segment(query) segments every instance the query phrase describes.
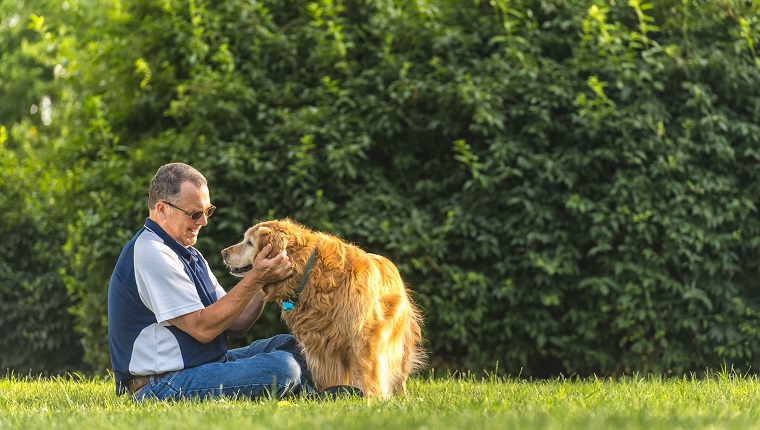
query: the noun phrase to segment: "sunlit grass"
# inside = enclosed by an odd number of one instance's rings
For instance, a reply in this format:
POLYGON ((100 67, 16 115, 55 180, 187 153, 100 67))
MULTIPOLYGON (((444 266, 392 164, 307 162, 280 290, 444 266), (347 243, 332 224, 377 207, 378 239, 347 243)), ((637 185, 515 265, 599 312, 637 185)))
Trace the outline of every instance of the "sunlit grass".
POLYGON ((470 376, 427 377, 410 380, 407 395, 390 400, 342 399, 335 401, 319 401, 295 398, 284 401, 225 399, 204 402, 190 401, 175 403, 148 402, 135 403, 125 396, 115 397, 111 379, 80 377, 47 379, 10 376, 0 379, 0 428, 142 429, 146 428, 177 429, 199 428, 206 429, 252 428, 271 429, 453 429, 466 428, 483 429, 760 429, 760 384, 757 377, 723 373, 713 376, 669 379, 646 377, 572 380, 561 378, 548 381, 527 381, 509 378, 477 378, 470 376))

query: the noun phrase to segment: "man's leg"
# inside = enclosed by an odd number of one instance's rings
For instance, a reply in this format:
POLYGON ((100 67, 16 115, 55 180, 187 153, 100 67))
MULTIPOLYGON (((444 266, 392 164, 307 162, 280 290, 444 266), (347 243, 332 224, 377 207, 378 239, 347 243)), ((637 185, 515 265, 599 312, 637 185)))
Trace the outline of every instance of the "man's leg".
POLYGON ((206 398, 222 396, 243 396, 247 397, 274 396, 278 398, 303 391, 311 392, 308 373, 295 339, 288 335, 279 335, 272 338, 254 342, 250 346, 229 351, 224 362, 211 363, 193 368, 171 373, 158 381, 152 381, 136 393, 136 399, 140 400, 152 398, 161 400, 170 399, 178 400, 184 398, 206 398))

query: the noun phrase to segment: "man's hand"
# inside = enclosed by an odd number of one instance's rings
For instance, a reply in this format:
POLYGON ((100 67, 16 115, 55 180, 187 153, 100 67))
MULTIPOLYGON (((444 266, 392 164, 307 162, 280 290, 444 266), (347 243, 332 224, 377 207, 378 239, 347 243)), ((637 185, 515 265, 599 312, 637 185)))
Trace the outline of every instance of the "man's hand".
POLYGON ((244 279, 250 283, 263 285, 280 281, 293 275, 293 268, 285 250, 278 254, 272 258, 267 258, 272 248, 272 244, 267 244, 256 256, 253 263, 253 267, 246 275, 244 279))

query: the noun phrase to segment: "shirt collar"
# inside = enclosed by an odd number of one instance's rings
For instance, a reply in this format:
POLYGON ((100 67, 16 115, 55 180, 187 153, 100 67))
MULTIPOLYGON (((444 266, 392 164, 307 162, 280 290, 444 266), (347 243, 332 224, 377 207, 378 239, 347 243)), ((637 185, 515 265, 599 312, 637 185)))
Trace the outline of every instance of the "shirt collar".
POLYGON ((145 228, 153 232, 163 239, 164 243, 179 255, 190 261, 192 257, 197 258, 198 251, 191 246, 186 248, 167 233, 154 221, 148 217, 145 222, 145 228))

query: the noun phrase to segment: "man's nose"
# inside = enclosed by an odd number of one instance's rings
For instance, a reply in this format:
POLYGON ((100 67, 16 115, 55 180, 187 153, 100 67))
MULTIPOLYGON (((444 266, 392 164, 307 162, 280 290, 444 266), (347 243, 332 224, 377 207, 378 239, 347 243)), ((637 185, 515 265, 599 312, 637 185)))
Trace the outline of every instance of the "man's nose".
POLYGON ((201 225, 206 226, 208 223, 208 217, 205 212, 204 212, 202 216, 196 220, 196 223, 198 223, 201 225))

